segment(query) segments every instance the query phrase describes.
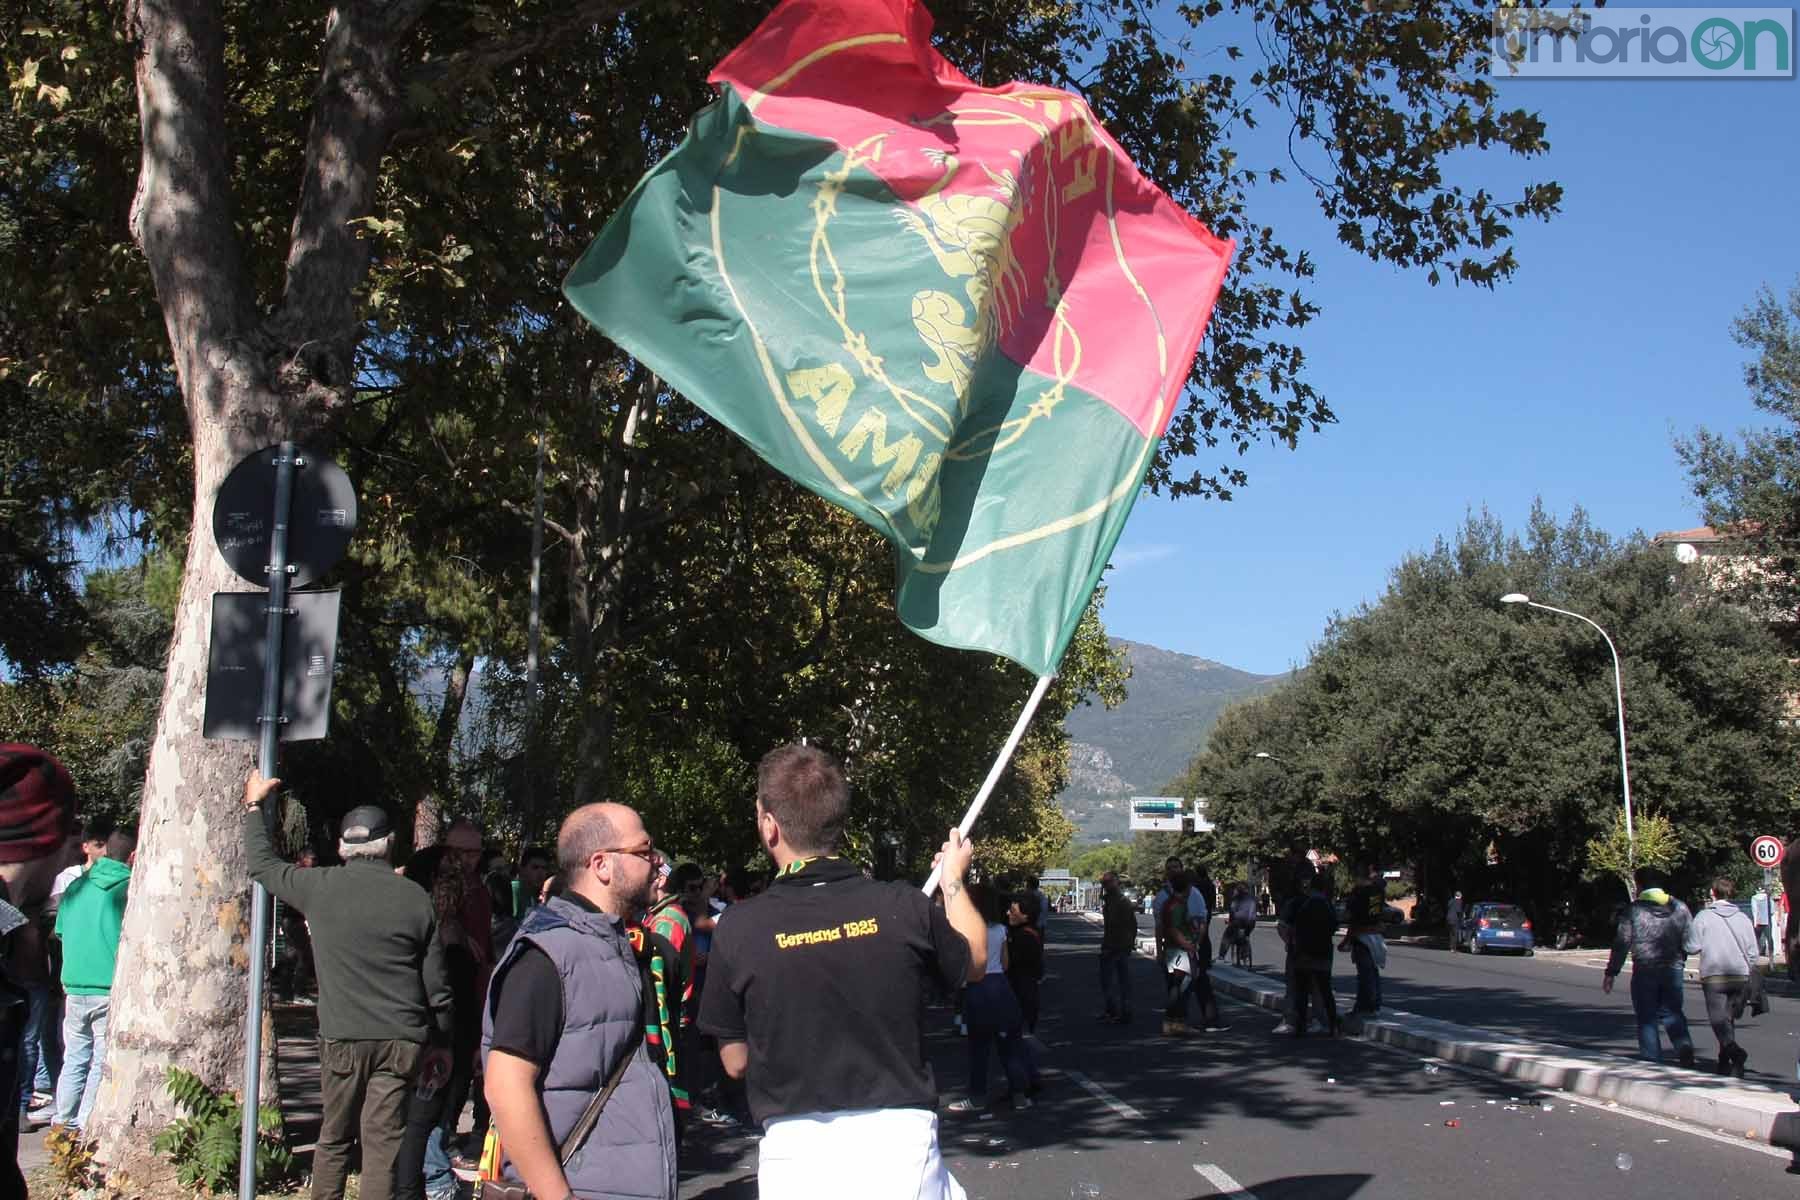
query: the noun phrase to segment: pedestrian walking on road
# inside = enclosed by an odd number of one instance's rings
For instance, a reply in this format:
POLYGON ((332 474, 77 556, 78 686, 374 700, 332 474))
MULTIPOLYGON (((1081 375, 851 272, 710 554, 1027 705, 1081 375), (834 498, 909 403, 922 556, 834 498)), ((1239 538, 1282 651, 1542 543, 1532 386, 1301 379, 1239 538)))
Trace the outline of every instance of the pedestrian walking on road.
POLYGON ((654 984, 647 985, 628 930, 650 904, 661 859, 637 812, 623 804, 597 803, 579 807, 563 821, 556 853, 566 889, 528 912, 492 976, 482 1035, 485 1085, 498 1149, 483 1155, 483 1174, 522 1184, 539 1200, 675 1200, 677 1150, 670 1088, 645 1046, 646 1015, 654 1011, 654 984))
POLYGON ((1186 1019, 1188 997, 1191 993, 1198 1003, 1202 1028, 1207 1032, 1222 1032, 1229 1028, 1221 1022, 1209 974, 1211 950, 1205 931, 1208 915, 1201 893, 1193 886, 1193 877, 1179 867, 1169 880, 1169 897, 1163 904, 1158 917, 1164 949, 1163 962, 1167 992, 1163 1035, 1182 1038, 1190 1032, 1186 1019))
POLYGON ((1136 948, 1137 931, 1135 906, 1123 895, 1116 873, 1109 871, 1102 876, 1102 900, 1103 928, 1099 964, 1103 1004, 1102 1021, 1129 1024, 1132 1020, 1132 994, 1130 980, 1130 963, 1136 948))
POLYGON ((1317 999, 1324 1020, 1324 1031, 1335 1038, 1341 1030, 1331 983, 1333 945, 1337 929, 1337 920, 1323 872, 1312 877, 1305 897, 1296 908, 1292 924, 1293 934, 1293 1036, 1302 1037, 1306 1033, 1309 1001, 1317 999))
POLYGON ((758 1179, 761 1200, 838 1200, 849 1192, 861 1200, 963 1200, 965 1192, 945 1168, 939 1151, 936 1084, 924 1053, 924 1000, 929 984, 979 983, 985 973, 987 932, 964 882, 974 850, 953 828, 938 857, 944 904, 936 907, 916 886, 867 878, 856 864, 838 857, 850 797, 841 767, 817 747, 787 745, 768 754, 759 765, 755 815, 759 838, 780 872, 764 893, 735 905, 716 927, 709 983, 701 998, 700 1028, 720 1041, 724 1068, 733 1079, 746 1079, 752 1117, 762 1127, 758 1179))
POLYGON ((1381 985, 1380 972, 1385 966, 1387 955, 1382 929, 1382 915, 1385 908, 1385 887, 1379 865, 1369 865, 1363 882, 1352 891, 1347 902, 1347 932, 1340 948, 1350 951, 1357 974, 1357 991, 1352 1013, 1373 1016, 1381 1009, 1381 985))
POLYGON ((952 1113, 982 1112, 988 1107, 987 1074, 991 1051, 997 1051, 1009 1086, 1005 1099, 1016 1108, 1030 1108, 1037 1085, 1029 1051, 1025 1044, 1022 1011, 1007 977, 1009 951, 1006 901, 987 884, 972 884, 969 890, 986 926, 984 977, 967 988, 964 1011, 967 1024, 969 1079, 967 1095, 947 1106, 952 1113))
POLYGON ((1729 878, 1716 878, 1711 889, 1711 903, 1693 918, 1693 932, 1699 944, 1700 963, 1699 972, 1709 1021, 1719 1044, 1716 1072, 1743 1077, 1748 1054, 1735 1040, 1734 1020, 1741 1017, 1759 979, 1755 928, 1733 901, 1736 886, 1729 878))
POLYGON ((1293 893, 1283 901, 1277 915, 1277 933, 1284 946, 1284 980, 1283 1017, 1273 1031, 1277 1035, 1294 1033, 1301 1026, 1296 1023, 1297 1001, 1297 982, 1295 970, 1297 947, 1295 922, 1300 911, 1307 901, 1314 879, 1314 871, 1310 864, 1306 864, 1296 873, 1293 883, 1293 893))
POLYGON ((1455 891, 1447 907, 1445 919, 1452 939, 1452 950, 1455 950, 1460 939, 1460 930, 1465 909, 1462 891, 1455 891))
POLYGON ((1759 955, 1773 957, 1773 944, 1771 916, 1773 906, 1768 892, 1766 888, 1752 892, 1751 905, 1752 921, 1759 955))
POLYGON ((361 1141, 363 1200, 393 1200, 409 1095, 421 1078, 445 1080, 451 1067, 452 995, 430 896, 391 869, 391 828, 386 813, 375 805, 354 807, 343 821, 338 850, 343 866, 303 868, 284 862, 274 851, 262 806, 281 785, 253 770, 244 787, 243 835, 250 877, 278 898, 304 913, 311 928, 319 988, 318 1018, 323 1112, 313 1160, 312 1200, 343 1200, 352 1145, 361 1141))
POLYGON ((1006 976, 1019 1005, 1024 1033, 1035 1034, 1040 1006, 1040 993, 1045 961, 1043 934, 1039 929, 1038 918, 1045 899, 1042 895, 1028 892, 1011 901, 1006 916, 1008 926, 1006 976))
POLYGON ((1640 1056, 1650 1062, 1662 1062, 1659 1030, 1665 1029, 1683 1067, 1693 1067, 1696 1053, 1682 1010, 1685 956, 1699 951, 1691 914, 1685 905, 1664 891, 1662 873, 1646 870, 1639 872, 1640 890, 1617 924, 1612 951, 1603 978, 1603 991, 1609 994, 1628 954, 1632 960, 1631 998, 1638 1029, 1640 1056))

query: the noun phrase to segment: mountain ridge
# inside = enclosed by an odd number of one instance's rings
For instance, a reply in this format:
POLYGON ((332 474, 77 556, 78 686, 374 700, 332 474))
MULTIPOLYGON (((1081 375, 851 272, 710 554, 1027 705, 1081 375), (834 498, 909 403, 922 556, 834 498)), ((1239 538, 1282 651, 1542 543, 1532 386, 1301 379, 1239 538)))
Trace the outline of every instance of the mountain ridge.
POLYGON ((1287 675, 1257 675, 1211 660, 1114 637, 1111 644, 1125 653, 1133 671, 1127 683, 1127 699, 1112 711, 1096 703, 1077 707, 1064 721, 1070 740, 1070 782, 1056 800, 1077 827, 1076 842, 1088 844, 1127 837, 1129 796, 1160 794, 1165 785, 1177 777, 1201 748, 1219 714, 1229 705, 1265 693, 1287 675))

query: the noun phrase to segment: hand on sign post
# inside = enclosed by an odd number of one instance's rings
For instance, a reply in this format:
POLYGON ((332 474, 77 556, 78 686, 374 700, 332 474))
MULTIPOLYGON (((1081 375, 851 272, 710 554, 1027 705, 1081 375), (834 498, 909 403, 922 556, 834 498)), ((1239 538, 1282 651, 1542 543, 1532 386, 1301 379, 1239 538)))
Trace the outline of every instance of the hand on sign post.
POLYGON ((243 802, 246 811, 257 811, 266 799, 279 789, 282 781, 278 778, 264 778, 259 769, 253 768, 245 783, 243 802))

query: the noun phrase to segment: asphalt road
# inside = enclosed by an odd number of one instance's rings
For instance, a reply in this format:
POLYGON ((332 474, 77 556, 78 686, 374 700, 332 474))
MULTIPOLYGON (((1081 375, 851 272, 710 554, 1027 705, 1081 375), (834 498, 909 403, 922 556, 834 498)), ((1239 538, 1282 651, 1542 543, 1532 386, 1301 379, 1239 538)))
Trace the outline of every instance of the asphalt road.
MULTIPOLYGON (((1383 974, 1383 1007, 1527 1038, 1635 1057, 1637 1050, 1635 1023, 1629 997, 1629 965, 1610 996, 1601 991, 1606 952, 1541 950, 1532 957, 1486 954, 1479 956, 1390 942, 1388 965, 1383 974)), ((1738 1039, 1750 1055, 1747 1078, 1780 1088, 1794 1085, 1796 1056, 1800 1049, 1800 1001, 1771 994, 1769 1014, 1738 1023, 1738 1039)), ((1702 1067, 1710 1070, 1717 1048, 1698 983, 1688 984, 1684 1010, 1702 1067)), ((1282 948, 1271 920, 1260 922, 1252 940, 1257 973, 1279 979, 1282 967, 1282 948)), ((1345 1011, 1354 995, 1355 973, 1348 954, 1339 954, 1334 979, 1345 1011)), ((1216 948, 1224 923, 1215 922, 1214 943, 1216 948)), ((1140 925, 1147 937, 1150 930, 1145 917, 1140 925)), ((1665 1058, 1675 1061, 1664 1040, 1665 1058)))
MULTIPOLYGON (((1080 1183, 1094 1184, 1103 1200, 1192 1200, 1221 1195, 1240 1200, 1374 1200, 1387 1197, 1481 1197, 1485 1200, 1570 1195, 1638 1200, 1645 1194, 1749 1198, 1792 1188, 1785 1160, 1735 1138, 1659 1124, 1421 1059, 1383 1046, 1355 1041, 1273 1036, 1269 1014, 1226 1001, 1229 1032, 1177 1043, 1159 1037, 1160 985, 1148 957, 1135 962, 1136 1021, 1128 1028, 1095 1023, 1098 928, 1077 918, 1054 918, 1039 1038, 1048 1087, 1036 1108, 1016 1113, 997 1106, 986 1119, 944 1115, 940 1142, 971 1200, 1062 1200, 1080 1183)), ((683 1170, 683 1200, 751 1200, 754 1195, 755 1139, 702 1133, 691 1139, 683 1170)), ((933 1010, 929 1047, 946 1100, 967 1077, 964 1043, 948 1030, 948 1011, 933 1010)), ((856 1180, 845 1180, 845 1196, 856 1196, 856 1180)))

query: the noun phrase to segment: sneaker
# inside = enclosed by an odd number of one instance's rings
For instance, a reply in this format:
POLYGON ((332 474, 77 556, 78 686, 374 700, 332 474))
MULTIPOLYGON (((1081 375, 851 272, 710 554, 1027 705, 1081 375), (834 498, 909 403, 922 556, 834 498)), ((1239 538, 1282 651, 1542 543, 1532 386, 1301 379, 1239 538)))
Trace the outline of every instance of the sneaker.
POLYGON ((1272 1031, 1276 1035, 1291 1034, 1295 1031, 1294 1027, 1290 1021, 1283 1019, 1272 1031))
POLYGON ((47 1115, 41 1110, 30 1110, 20 1109, 20 1115, 19 1128, 21 1132, 32 1132, 50 1123, 47 1115))
POLYGON ((715 1108, 707 1107, 702 1107, 694 1111, 695 1118, 703 1123, 714 1127, 728 1129, 738 1127, 741 1123, 736 1117, 715 1108))
POLYGON ((1013 1098, 1012 1107, 1016 1111, 1032 1109, 1034 1102, 1029 1096, 1017 1096, 1013 1098))
POLYGON ((962 1114, 984 1112, 988 1106, 986 1100, 979 1100, 965 1096, 948 1104, 946 1107, 948 1112, 962 1114))
POLYGON ((1226 1032, 1230 1030, 1231 1026, 1224 1024, 1219 1024, 1215 1023, 1204 1026, 1204 1032, 1209 1034, 1226 1032))
POLYGON ((33 1109, 43 1108, 51 1106, 54 1101, 53 1093, 38 1091, 33 1091, 29 1107, 33 1109))

